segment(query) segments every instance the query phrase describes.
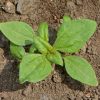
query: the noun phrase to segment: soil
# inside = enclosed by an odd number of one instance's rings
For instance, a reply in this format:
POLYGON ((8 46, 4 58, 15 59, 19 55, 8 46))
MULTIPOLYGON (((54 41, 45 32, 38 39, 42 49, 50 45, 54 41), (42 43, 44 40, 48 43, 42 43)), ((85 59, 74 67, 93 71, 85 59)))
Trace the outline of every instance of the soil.
MULTIPOLYGON (((94 67, 93 67, 96 73, 99 83, 100 83, 100 0, 0 0, 0 22, 15 20, 18 20, 26 22, 31 25, 34 29, 36 29, 39 23, 43 21, 45 21, 49 23, 50 31, 50 37, 53 42, 55 40, 54 36, 61 20, 62 16, 65 14, 70 16, 73 18, 87 18, 91 19, 96 20, 98 25, 97 30, 94 35, 84 47, 77 55, 79 55, 87 59, 94 67)), ((17 62, 10 56, 9 49, 9 43, 6 39, 1 33, 0 36, 0 100, 100 100, 100 85, 96 87, 91 87, 78 82, 78 81, 74 80, 69 76, 66 73, 64 69, 60 67, 56 68, 56 66, 54 72, 46 79, 45 80, 35 84, 30 83, 26 83, 22 85, 20 83, 19 85, 18 77, 18 73, 17 62)))

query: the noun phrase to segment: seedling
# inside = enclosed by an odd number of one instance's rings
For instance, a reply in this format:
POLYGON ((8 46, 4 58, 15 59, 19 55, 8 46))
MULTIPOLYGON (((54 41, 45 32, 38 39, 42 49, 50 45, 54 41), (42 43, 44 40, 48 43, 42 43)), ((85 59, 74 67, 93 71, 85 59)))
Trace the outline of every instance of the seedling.
POLYGON ((10 40, 10 48, 12 55, 20 60, 19 69, 19 79, 20 83, 22 83, 26 82, 26 81, 35 83, 45 79, 53 70, 52 65, 53 63, 57 64, 61 66, 65 66, 65 68, 67 72, 72 78, 88 85, 95 86, 99 85, 94 71, 92 67, 85 59, 74 55, 73 57, 71 54, 79 51, 86 43, 88 39, 92 36, 96 29, 96 25, 97 26, 95 21, 87 19, 77 19, 73 20, 69 17, 68 16, 64 16, 63 19, 63 21, 59 28, 57 33, 57 37, 53 45, 52 45, 48 42, 49 40, 48 26, 45 22, 40 24, 37 31, 35 33, 33 30, 29 25, 23 22, 16 21, 6 22, 0 23, 0 29, 3 34, 10 40), (29 52, 26 52, 24 47, 26 46, 29 45, 30 47, 29 52), (70 53, 70 56, 66 56, 62 54, 70 53))

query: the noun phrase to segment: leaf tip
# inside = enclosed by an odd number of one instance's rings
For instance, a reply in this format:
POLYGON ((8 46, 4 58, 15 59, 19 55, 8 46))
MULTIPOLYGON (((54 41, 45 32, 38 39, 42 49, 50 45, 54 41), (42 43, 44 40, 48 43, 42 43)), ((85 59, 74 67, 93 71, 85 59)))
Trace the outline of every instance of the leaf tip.
POLYGON ((72 19, 68 16, 64 15, 63 17, 63 21, 66 22, 70 21, 72 19))
POLYGON ((95 84, 92 86, 98 86, 99 84, 97 79, 96 78, 95 84))

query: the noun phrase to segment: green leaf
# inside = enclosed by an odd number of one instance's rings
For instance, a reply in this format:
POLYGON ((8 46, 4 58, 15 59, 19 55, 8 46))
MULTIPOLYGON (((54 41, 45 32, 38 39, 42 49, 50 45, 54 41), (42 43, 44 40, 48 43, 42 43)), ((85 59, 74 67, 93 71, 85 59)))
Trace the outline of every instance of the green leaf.
POLYGON ((20 62, 19 76, 20 82, 23 83, 27 81, 35 83, 45 79, 51 72, 52 71, 52 67, 50 63, 45 57, 46 56, 44 56, 40 54, 28 54, 24 56, 21 63, 20 62))
POLYGON ((19 59, 23 59, 21 58, 25 55, 25 51, 24 47, 16 45, 12 43, 10 43, 10 51, 13 56, 19 59))
POLYGON ((37 50, 34 44, 32 44, 29 50, 29 53, 33 53, 37 50))
POLYGON ((53 47, 47 42, 41 38, 37 36, 34 38, 34 44, 37 49, 43 54, 47 54, 48 52, 52 52, 53 51, 53 47))
POLYGON ((63 23, 65 23, 72 20, 71 19, 69 16, 68 16, 63 16, 63 23))
POLYGON ((13 43, 17 45, 24 46, 32 43, 33 41, 33 34, 34 32, 32 28, 27 24, 23 22, 15 21, 10 21, 12 22, 8 22, 0 23, 0 29, 5 36, 13 43))
POLYGON ((66 56, 65 58, 64 56, 65 66, 66 70, 71 77, 83 83, 93 86, 97 86, 98 84, 98 82, 94 71, 91 65, 84 59, 80 57, 74 56, 66 56))
MULTIPOLYGON (((48 52, 48 50, 44 44, 40 41, 39 42, 40 37, 35 37, 34 40, 34 45, 37 50, 41 53, 43 54, 47 54, 48 52)), ((43 39, 42 38, 42 40, 43 40, 43 39)))
POLYGON ((48 34, 49 36, 48 29, 48 24, 45 22, 44 22, 40 24, 38 28, 38 32, 40 37, 46 41, 49 41, 49 37, 48 34))
POLYGON ((51 53, 47 54, 47 59, 52 62, 59 65, 63 66, 63 62, 61 54, 57 51, 53 52, 55 53, 51 53))
POLYGON ((92 36, 96 29, 96 22, 88 19, 81 19, 73 20, 69 20, 66 18, 64 18, 64 21, 60 27, 57 34, 57 38, 54 44, 54 47, 58 50, 62 52, 64 52, 73 53, 78 51, 84 46, 88 39, 92 36))

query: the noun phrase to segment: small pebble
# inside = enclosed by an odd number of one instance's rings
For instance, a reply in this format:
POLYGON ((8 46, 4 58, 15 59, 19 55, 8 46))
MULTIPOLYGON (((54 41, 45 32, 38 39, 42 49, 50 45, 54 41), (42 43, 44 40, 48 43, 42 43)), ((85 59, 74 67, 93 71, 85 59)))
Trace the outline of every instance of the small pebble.
POLYGON ((22 91, 22 94, 25 96, 27 96, 31 94, 32 93, 32 89, 30 85, 26 88, 26 89, 22 91))
POLYGON ((80 91, 79 94, 82 98, 83 94, 84 96, 83 92, 80 91))
POLYGON ((17 9, 16 9, 18 13, 22 14, 22 5, 24 1, 22 0, 18 0, 15 2, 17 5, 17 9))
POLYGON ((67 3, 67 8, 71 10, 75 10, 76 8, 75 4, 73 3, 75 2, 69 1, 67 3))
POLYGON ((53 76, 53 81, 57 83, 60 83, 64 81, 65 77, 65 75, 60 71, 56 72, 55 72, 53 76))
POLYGON ((40 100, 49 100, 48 96, 45 94, 41 94, 40 96, 40 100))
POLYGON ((92 97, 91 96, 91 93, 87 93, 85 96, 88 98, 92 97))
POLYGON ((9 1, 7 1, 4 6, 5 7, 2 7, 3 10, 8 13, 13 14, 15 13, 15 5, 9 1))
POLYGON ((82 0, 76 0, 76 4, 78 5, 82 5, 82 0))
POLYGON ((93 100, 99 100, 99 99, 98 95, 95 95, 93 100))

